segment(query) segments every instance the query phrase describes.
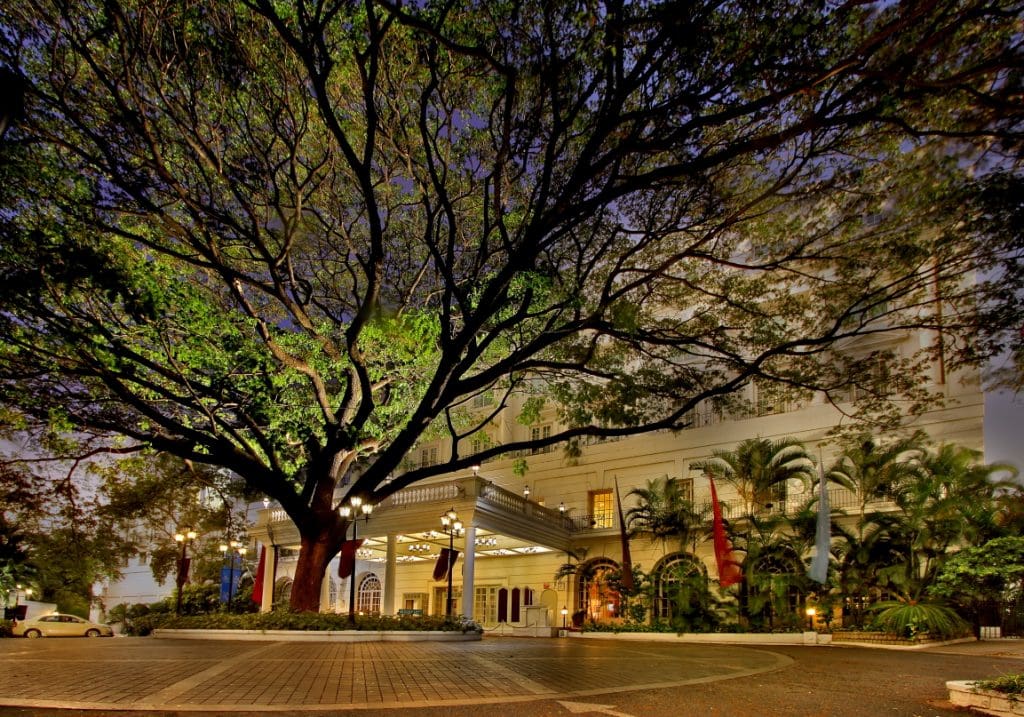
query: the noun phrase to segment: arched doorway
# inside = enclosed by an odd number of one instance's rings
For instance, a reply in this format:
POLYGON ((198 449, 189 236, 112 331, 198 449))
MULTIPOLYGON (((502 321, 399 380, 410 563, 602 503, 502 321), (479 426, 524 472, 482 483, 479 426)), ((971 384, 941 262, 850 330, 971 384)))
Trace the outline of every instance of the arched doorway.
POLYGON ((583 621, 604 622, 619 617, 621 598, 618 590, 613 587, 609 580, 610 575, 619 573, 620 569, 619 564, 608 558, 596 558, 581 565, 577 572, 576 609, 573 613, 573 625, 580 625, 583 621))
POLYGON ((546 589, 541 592, 538 603, 546 609, 548 625, 562 627, 561 606, 559 603, 559 594, 554 590, 550 589, 546 589))

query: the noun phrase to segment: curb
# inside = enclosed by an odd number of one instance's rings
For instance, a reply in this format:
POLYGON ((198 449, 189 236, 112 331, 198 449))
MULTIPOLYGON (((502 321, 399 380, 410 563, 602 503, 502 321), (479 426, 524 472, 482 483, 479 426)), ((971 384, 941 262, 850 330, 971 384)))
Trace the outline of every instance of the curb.
POLYGON ((450 631, 364 631, 357 630, 337 631, 261 630, 169 629, 157 629, 152 632, 152 637, 170 639, 252 641, 297 642, 459 642, 481 641, 482 635, 474 631, 466 633, 450 631))

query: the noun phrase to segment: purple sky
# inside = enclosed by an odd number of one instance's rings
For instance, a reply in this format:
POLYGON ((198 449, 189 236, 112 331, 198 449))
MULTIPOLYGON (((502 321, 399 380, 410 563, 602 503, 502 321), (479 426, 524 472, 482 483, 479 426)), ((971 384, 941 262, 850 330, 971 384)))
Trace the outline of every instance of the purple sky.
POLYGON ((985 461, 989 463, 998 461, 1014 463, 1021 471, 1024 480, 1024 395, 1014 395, 1006 391, 986 394, 984 435, 985 445, 985 461))

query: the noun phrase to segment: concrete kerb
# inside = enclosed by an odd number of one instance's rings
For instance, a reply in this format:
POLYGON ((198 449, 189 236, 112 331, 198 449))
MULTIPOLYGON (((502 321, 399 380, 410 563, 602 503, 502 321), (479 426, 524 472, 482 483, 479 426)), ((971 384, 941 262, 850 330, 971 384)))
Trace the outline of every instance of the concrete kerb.
POLYGON ((969 708, 973 711, 988 715, 995 715, 999 717, 1017 717, 1024 716, 1024 702, 1006 694, 991 690, 986 690, 974 687, 974 683, 969 681, 947 681, 946 686, 949 691, 951 703, 956 706, 969 708))
MULTIPOLYGON (((931 641, 914 644, 896 644, 835 640, 831 634, 806 631, 799 633, 718 633, 580 632, 558 629, 554 634, 495 632, 494 636, 505 636, 608 640, 670 642, 762 646, 782 645, 827 646, 852 646, 891 650, 917 650, 976 641, 973 637, 941 641, 931 641)), ((472 631, 466 633, 450 631, 389 631, 355 630, 333 631, 264 630, 161 629, 153 630, 153 637, 198 640, 213 640, 303 642, 469 642, 481 640, 485 635, 472 631)))
POLYGON ((679 642, 692 643, 763 646, 780 645, 828 645, 833 642, 830 634, 807 631, 800 633, 657 633, 637 632, 633 633, 593 632, 577 632, 565 631, 563 634, 571 639, 599 639, 625 641, 679 642))
POLYGON ((198 640, 265 641, 284 642, 460 642, 481 641, 482 635, 474 630, 466 633, 451 631, 367 631, 357 630, 335 631, 261 630, 168 629, 155 629, 151 635, 156 638, 168 638, 198 640))

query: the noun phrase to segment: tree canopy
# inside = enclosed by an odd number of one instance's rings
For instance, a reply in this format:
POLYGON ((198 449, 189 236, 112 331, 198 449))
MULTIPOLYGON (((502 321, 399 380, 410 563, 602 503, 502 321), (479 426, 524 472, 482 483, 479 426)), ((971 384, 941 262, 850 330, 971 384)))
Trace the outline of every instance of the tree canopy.
POLYGON ((1020 228, 996 220, 1015 209, 1021 127, 1020 4, 1003 0, 885 4, 806 2, 421 2, 111 0, 100 5, 57 0, 9 0, 0 32, 0 64, 14 73, 25 100, 0 149, 0 401, 49 426, 126 437, 130 444, 229 468, 286 509, 303 538, 292 606, 315 608, 323 568, 340 547, 346 526, 334 508, 337 488, 376 500, 420 480, 512 451, 580 438, 680 427, 699 401, 726 395, 755 378, 839 395, 878 366, 875 357, 833 351, 858 336, 904 327, 934 329, 938 339, 926 347, 954 366, 1019 343, 1020 228), (474 397, 493 391, 496 412, 541 380, 565 427, 543 438, 473 449, 472 438, 494 415, 468 410, 474 397), (437 465, 397 472, 418 440, 447 437, 452 449, 437 465), (997 280, 964 282, 976 269, 997 280))

